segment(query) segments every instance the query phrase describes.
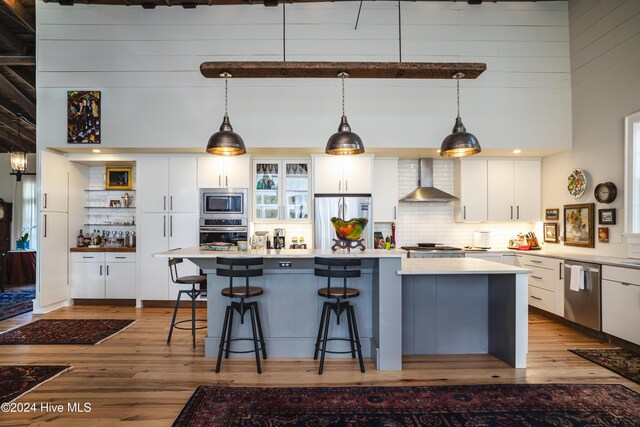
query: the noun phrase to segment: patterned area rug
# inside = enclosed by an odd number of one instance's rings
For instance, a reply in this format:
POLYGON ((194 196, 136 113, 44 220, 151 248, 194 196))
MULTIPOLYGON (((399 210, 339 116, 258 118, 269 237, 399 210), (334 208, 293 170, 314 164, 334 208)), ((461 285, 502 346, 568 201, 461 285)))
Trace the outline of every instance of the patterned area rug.
POLYGON ((636 383, 640 384, 640 354, 621 348, 616 348, 612 349, 570 349, 569 351, 574 353, 590 361, 606 368, 636 383))
POLYGON ((49 380, 60 374, 70 368, 67 366, 0 366, 0 384, 3 384, 0 388, 0 403, 10 402, 44 382, 49 380))
POLYGON ((133 323, 133 320, 74 319, 75 320, 39 320, 6 332, 0 335, 0 345, 7 344, 97 344, 106 339, 119 332, 133 323))
POLYGON ((578 385, 548 384, 538 385, 522 384, 518 385, 493 385, 414 387, 268 388, 248 388, 201 386, 194 393, 174 423, 174 427, 187 426, 360 426, 622 426, 636 426, 640 417, 640 394, 620 385, 578 385))
POLYGON ((6 289, 4 293, 0 293, 0 320, 12 317, 27 312, 32 311, 33 307, 32 299, 35 299, 35 287, 27 287, 29 288, 6 289))

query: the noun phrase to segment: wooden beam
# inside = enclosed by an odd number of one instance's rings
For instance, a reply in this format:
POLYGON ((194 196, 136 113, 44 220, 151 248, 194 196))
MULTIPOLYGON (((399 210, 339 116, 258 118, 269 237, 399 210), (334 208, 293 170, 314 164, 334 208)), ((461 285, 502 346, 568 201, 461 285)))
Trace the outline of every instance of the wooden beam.
MULTIPOLYGON (((8 103, 6 99, 0 97, 0 112, 4 112, 11 116, 15 116, 19 112, 23 112, 15 106, 8 103)), ((28 121, 23 120, 23 125, 27 126, 35 130, 35 117, 31 118, 32 117, 25 117, 28 121)))
MULTIPOLYGON (((11 134, 17 135, 17 122, 13 121, 16 120, 9 118, 4 115, 0 114, 0 125, 3 125, 10 130, 11 134)), ((32 130, 26 127, 26 122, 22 119, 20 133, 23 138, 28 141, 34 144, 36 143, 36 139, 35 134, 32 130)))
POLYGON ((15 79, 21 83, 29 87, 30 89, 35 90, 35 76, 28 75, 30 74, 24 70, 17 70, 12 68, 8 66, 4 66, 0 65, 5 72, 9 74, 15 79))
POLYGON ((9 30, 0 22, 0 43, 5 45, 11 50, 22 53, 25 51, 25 46, 21 39, 20 39, 9 30))
POLYGON ((9 94, 9 99, 17 104, 19 110, 27 115, 31 117, 36 117, 36 112, 35 103, 28 98, 17 88, 8 80, 4 76, 0 74, 0 88, 9 94))
POLYGON ((200 67, 201 73, 208 78, 219 78, 221 73, 228 72, 235 78, 336 78, 340 72, 347 72, 351 78, 404 79, 451 79, 456 72, 463 72, 466 79, 475 79, 487 68, 485 63, 450 63, 382 62, 203 62, 200 67))
POLYGON ((9 65, 16 66, 14 65, 34 66, 36 62, 35 60, 35 56, 31 56, 9 55, 0 55, 0 65, 9 65))
POLYGON ((1 0, 13 14, 18 22, 35 34, 36 28, 35 22, 35 18, 22 4, 19 0, 1 0))
POLYGON ((2 130, 0 130, 0 139, 8 143, 14 150, 16 146, 17 147, 27 152, 31 152, 32 153, 36 152, 36 144, 22 139, 19 142, 16 137, 13 136, 2 130))

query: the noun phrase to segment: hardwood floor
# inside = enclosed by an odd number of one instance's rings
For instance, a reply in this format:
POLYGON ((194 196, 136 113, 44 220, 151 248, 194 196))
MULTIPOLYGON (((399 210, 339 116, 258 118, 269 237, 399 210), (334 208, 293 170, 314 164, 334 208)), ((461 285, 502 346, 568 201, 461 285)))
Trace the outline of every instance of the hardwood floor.
POLYGON ((22 398, 18 402, 48 402, 66 405, 70 402, 91 403, 91 413, 50 413, 37 411, 33 413, 3 413, 0 417, 0 426, 32 426, 47 422, 68 426, 110 426, 123 422, 138 426, 170 426, 197 385, 272 386, 430 385, 505 383, 619 383, 640 393, 640 386, 565 350, 569 348, 593 348, 610 346, 536 314, 529 315, 529 350, 526 369, 513 369, 490 355, 436 356, 417 356, 406 358, 403 372, 377 372, 370 361, 366 364, 367 372, 361 375, 355 360, 327 360, 323 376, 317 376, 317 363, 310 359, 281 359, 263 361, 263 375, 256 374, 254 359, 224 361, 220 375, 213 372, 215 360, 204 357, 203 330, 198 332, 198 347, 193 351, 189 332, 176 331, 169 346, 166 341, 171 312, 168 308, 135 309, 127 307, 73 306, 41 316, 25 314, 0 322, 0 332, 40 318, 73 319, 93 318, 138 319, 129 328, 98 345, 84 346, 60 345, 0 346, 0 365, 43 364, 60 364, 72 366, 72 370, 42 385, 22 398))

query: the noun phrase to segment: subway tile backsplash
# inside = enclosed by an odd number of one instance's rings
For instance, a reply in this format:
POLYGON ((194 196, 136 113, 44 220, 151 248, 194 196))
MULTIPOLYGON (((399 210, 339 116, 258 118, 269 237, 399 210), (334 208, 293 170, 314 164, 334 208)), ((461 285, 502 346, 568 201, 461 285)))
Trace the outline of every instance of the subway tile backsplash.
MULTIPOLYGON (((454 222, 454 203, 410 202, 398 202, 398 219, 396 223, 396 238, 397 246, 410 245, 420 242, 430 242, 458 246, 473 245, 473 230, 491 231, 491 246, 495 248, 506 248, 509 239, 519 232, 535 230, 536 223, 523 222, 485 223, 470 224, 454 222)), ((398 196, 401 198, 415 189, 418 185, 419 176, 418 169, 418 160, 399 160, 398 196)), ((455 164, 454 160, 445 159, 441 160, 437 159, 433 162, 434 174, 434 186, 453 195, 455 191, 454 176, 455 164)), ((381 232, 385 236, 391 234, 391 223, 376 223, 373 230, 381 232)))

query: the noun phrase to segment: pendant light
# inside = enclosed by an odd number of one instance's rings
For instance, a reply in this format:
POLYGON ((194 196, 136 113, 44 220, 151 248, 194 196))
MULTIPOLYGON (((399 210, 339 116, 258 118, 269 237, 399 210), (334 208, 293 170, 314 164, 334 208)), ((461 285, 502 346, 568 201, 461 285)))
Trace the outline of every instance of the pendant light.
MULTIPOLYGON (((27 164, 27 153, 23 151, 15 150, 10 153, 10 163, 12 171, 11 175, 15 175, 17 181, 21 181, 22 176, 26 174, 27 164)), ((21 141, 21 136, 20 132, 22 116, 19 112, 15 120, 17 123, 17 140, 19 144, 21 141)))
POLYGON ((342 79, 342 116, 338 131, 331 136, 328 141, 325 150, 325 154, 336 155, 357 155, 365 152, 364 145, 360 137, 356 134, 352 132, 345 113, 345 78, 349 76, 346 72, 342 72, 337 75, 342 79))
POLYGON ((462 122, 460 115, 460 80, 465 76, 464 73, 458 72, 452 76, 457 80, 457 117, 451 134, 445 138, 441 146, 440 155, 446 157, 461 157, 470 156, 481 152, 481 148, 477 139, 473 134, 466 132, 466 129, 462 122))
POLYGON ((234 132, 229 119, 227 111, 228 109, 228 79, 232 74, 225 72, 219 75, 225 79, 225 113, 222 124, 218 132, 214 133, 210 138, 207 145, 206 151, 211 154, 217 155, 230 156, 241 155, 247 153, 243 139, 238 134, 234 132))

